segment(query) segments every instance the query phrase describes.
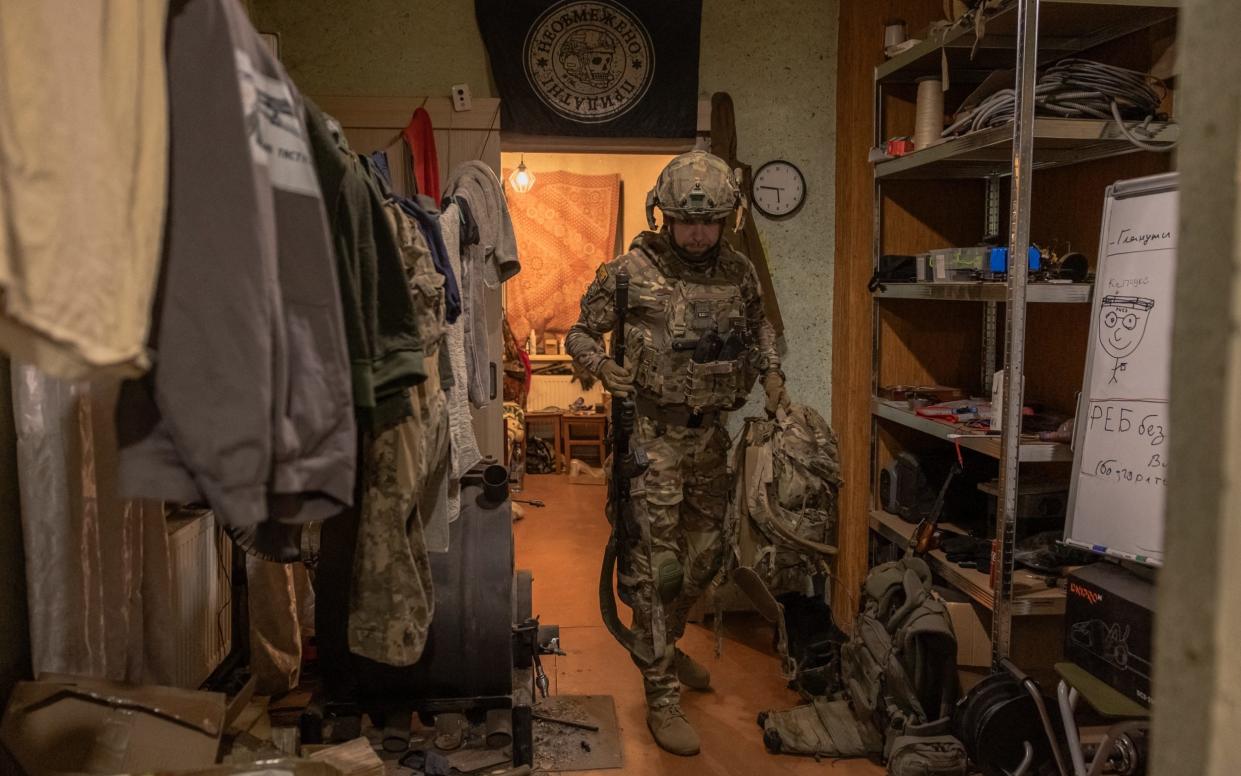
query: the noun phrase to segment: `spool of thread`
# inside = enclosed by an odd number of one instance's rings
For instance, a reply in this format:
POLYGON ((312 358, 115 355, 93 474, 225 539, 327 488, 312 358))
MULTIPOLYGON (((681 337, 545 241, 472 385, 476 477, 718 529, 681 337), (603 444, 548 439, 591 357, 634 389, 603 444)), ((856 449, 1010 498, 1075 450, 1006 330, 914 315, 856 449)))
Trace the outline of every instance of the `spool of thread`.
POLYGON ((885 49, 898 45, 906 40, 907 36, 906 29, 906 23, 902 20, 892 20, 885 25, 884 42, 885 49))
POLYGON ((944 104, 941 80, 936 77, 925 77, 918 80, 914 134, 914 146, 917 151, 939 143, 944 124, 944 104))

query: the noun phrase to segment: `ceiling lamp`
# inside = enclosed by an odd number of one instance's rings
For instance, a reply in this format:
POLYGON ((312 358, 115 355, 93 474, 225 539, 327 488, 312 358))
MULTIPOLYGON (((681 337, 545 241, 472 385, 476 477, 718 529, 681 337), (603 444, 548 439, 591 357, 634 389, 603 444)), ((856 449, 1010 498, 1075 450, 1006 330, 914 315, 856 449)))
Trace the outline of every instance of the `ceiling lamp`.
POLYGON ((529 171, 524 162, 524 154, 517 168, 509 175, 508 182, 516 193, 526 193, 532 188, 535 182, 535 177, 533 173, 529 171))

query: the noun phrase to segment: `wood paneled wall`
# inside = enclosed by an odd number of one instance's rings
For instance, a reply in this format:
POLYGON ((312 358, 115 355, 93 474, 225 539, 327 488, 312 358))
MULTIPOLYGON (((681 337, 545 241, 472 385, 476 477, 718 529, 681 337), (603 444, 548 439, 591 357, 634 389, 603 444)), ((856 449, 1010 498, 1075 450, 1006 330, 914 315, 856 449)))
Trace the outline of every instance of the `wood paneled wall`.
POLYGON ((867 568, 870 414, 872 299, 866 287, 872 272, 872 168, 866 157, 873 142, 873 68, 883 61, 883 28, 888 19, 903 18, 912 32, 918 30, 941 14, 941 0, 841 0, 837 64, 836 260, 833 309, 832 424, 839 437, 844 480, 839 533, 838 581, 833 598, 837 620, 843 627, 853 621, 853 603, 867 568))

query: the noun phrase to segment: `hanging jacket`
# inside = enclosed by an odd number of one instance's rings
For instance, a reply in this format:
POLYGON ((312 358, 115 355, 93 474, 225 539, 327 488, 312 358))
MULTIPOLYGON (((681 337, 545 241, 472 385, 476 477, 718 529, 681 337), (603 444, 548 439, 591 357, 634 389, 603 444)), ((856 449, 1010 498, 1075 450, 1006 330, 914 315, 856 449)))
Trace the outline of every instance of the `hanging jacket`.
POLYGON ((492 169, 481 161, 468 161, 458 166, 449 178, 446 194, 466 202, 479 227, 479 243, 461 247, 465 346, 467 358, 469 400, 476 407, 484 406, 490 401, 489 380, 489 354, 487 348, 487 316, 485 297, 487 289, 498 289, 500 284, 520 272, 516 241, 501 184, 492 169))
POLYGON ((345 319, 352 378, 354 405, 373 431, 391 426, 412 413, 407 390, 426 378, 416 317, 397 241, 384 212, 383 197, 356 156, 352 154, 337 124, 331 122, 311 101, 306 101, 306 116, 314 162, 328 208, 345 319))
POLYGON ((450 324, 456 321, 461 311, 461 296, 456 276, 448 259, 447 250, 441 233, 438 209, 429 206, 430 200, 419 201, 417 197, 405 197, 392 189, 392 180, 387 156, 384 151, 374 151, 369 157, 373 171, 377 173, 383 184, 381 188, 386 197, 394 202, 408 215, 416 220, 428 244, 436 271, 443 277, 443 285, 446 322, 450 324))
POLYGON ((323 520, 352 502, 356 448, 340 302, 322 198, 310 154, 299 94, 235 0, 178 0, 170 4, 167 49, 171 137, 168 224, 149 347, 155 366, 142 380, 125 383, 117 411, 122 495, 178 502, 207 500, 224 523, 251 526, 273 515, 287 521, 323 520))
POLYGON ((412 170, 418 193, 428 195, 435 203, 440 201, 440 176, 437 153, 430 116, 424 108, 419 107, 412 115, 409 123, 403 131, 402 136, 412 157, 412 170))

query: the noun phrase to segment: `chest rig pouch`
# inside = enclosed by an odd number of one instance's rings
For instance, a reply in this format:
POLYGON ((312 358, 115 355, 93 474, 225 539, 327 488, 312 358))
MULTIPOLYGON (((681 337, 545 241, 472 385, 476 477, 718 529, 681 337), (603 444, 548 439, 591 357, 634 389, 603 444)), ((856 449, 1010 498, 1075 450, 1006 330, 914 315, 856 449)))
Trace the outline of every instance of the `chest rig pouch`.
POLYGON ((739 287, 732 284, 706 284, 677 280, 656 297, 663 302, 662 309, 649 319, 647 335, 640 349, 637 384, 659 398, 661 404, 683 404, 692 410, 704 412, 733 409, 743 404, 756 379, 750 356, 751 346, 739 287))

